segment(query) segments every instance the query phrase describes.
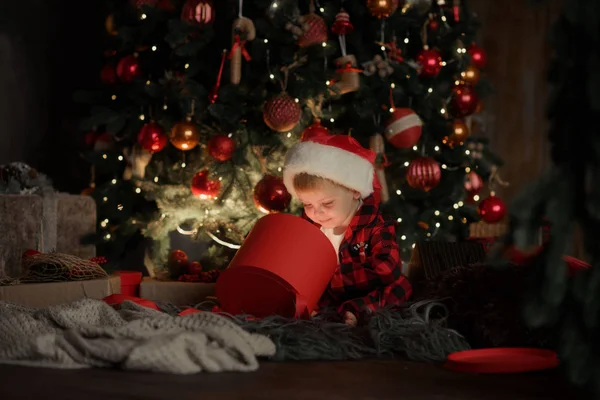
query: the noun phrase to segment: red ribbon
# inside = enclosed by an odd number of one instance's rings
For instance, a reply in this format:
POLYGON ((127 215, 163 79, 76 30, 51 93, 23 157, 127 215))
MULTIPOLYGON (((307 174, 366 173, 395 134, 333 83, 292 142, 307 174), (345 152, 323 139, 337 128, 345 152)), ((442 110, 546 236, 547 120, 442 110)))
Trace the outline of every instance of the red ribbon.
POLYGON ((357 68, 352 67, 352 63, 348 62, 343 67, 336 70, 336 73, 355 72, 362 72, 362 70, 357 68))
POLYGON ((251 57, 245 47, 246 41, 242 41, 240 37, 240 35, 236 35, 234 43, 230 52, 228 58, 231 59, 234 52, 239 48, 241 49, 243 57, 244 57, 246 61, 250 61, 251 57))

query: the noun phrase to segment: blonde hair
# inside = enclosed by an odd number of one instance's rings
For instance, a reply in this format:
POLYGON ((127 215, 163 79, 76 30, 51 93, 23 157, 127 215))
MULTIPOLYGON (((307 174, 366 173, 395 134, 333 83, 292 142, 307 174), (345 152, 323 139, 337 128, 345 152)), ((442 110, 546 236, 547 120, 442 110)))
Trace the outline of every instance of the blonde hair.
POLYGON ((322 188, 325 183, 329 183, 333 185, 347 190, 355 193, 355 190, 348 188, 333 181, 322 177, 302 172, 294 175, 293 180, 293 186, 296 192, 310 191, 314 190, 318 190, 322 188))
POLYGON ((325 181, 325 178, 303 172, 303 173, 296 174, 293 178, 293 186, 296 191, 309 191, 319 189, 322 187, 325 181))

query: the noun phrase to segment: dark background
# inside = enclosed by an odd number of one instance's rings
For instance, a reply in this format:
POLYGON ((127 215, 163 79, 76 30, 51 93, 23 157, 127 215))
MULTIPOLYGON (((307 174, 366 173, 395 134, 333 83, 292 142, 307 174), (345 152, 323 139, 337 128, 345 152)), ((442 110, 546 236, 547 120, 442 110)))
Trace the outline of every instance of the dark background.
POLYGON ((21 0, 0 2, 0 126, 0 164, 16 161, 24 161, 50 176, 58 190, 77 193, 88 185, 89 179, 89 166, 80 156, 83 137, 77 126, 86 109, 74 103, 72 97, 75 91, 96 85, 103 56, 105 2, 101 0, 21 0))

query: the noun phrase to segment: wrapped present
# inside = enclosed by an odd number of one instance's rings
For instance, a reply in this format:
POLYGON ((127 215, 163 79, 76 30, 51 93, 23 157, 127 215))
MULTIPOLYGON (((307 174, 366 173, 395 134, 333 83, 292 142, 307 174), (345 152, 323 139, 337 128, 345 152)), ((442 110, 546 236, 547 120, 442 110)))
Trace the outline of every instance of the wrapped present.
POLYGON ((44 252, 55 251, 88 259, 95 256, 96 250, 94 245, 81 245, 81 238, 96 231, 96 205, 92 197, 49 192, 42 194, 0 194, 0 229, 3 233, 0 237, 0 278, 21 276, 22 254, 29 249, 35 249, 44 252))
POLYGON ((108 276, 103 278, 86 280, 39 283, 26 283, 2 286, 0 284, 0 301, 9 301, 13 303, 28 307, 43 307, 70 303, 85 298, 100 300, 112 294, 119 294, 121 289, 121 280, 119 276, 108 276))
POLYGON ((304 219, 288 214, 270 214, 259 219, 250 232, 226 270, 221 273, 216 284, 216 296, 222 309, 226 312, 234 315, 247 314, 260 318, 272 315, 279 315, 284 317, 308 318, 316 307, 319 299, 324 292, 338 265, 337 254, 326 236, 316 227, 304 219))

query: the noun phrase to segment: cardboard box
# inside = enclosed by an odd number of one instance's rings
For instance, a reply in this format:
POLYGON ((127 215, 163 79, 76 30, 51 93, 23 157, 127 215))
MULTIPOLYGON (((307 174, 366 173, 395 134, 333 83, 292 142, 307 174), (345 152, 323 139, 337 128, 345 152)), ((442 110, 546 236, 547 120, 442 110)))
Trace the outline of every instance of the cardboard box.
POLYGON ((145 278, 140 285, 140 297, 153 301, 169 303, 179 306, 193 306, 206 300, 207 296, 215 296, 215 283, 209 283, 188 282, 170 281, 161 281, 149 278, 145 278))
POLYGON ((85 298, 88 298, 100 300, 112 294, 119 294, 121 291, 121 282, 118 276, 108 278, 83 281, 77 281, 46 283, 40 283, 22 284, 6 286, 0 286, 0 301, 8 301, 28 307, 42 307, 68 303, 85 298))
POLYGON ((29 249, 34 249, 44 252, 54 251, 72 255, 87 259, 94 257, 97 253, 94 245, 83 246, 80 242, 82 237, 96 231, 96 204, 92 197, 59 193, 51 198, 34 195, 0 195, 0 253, 0 279, 8 277, 15 278, 19 277, 21 273, 21 259, 23 252, 29 249))

